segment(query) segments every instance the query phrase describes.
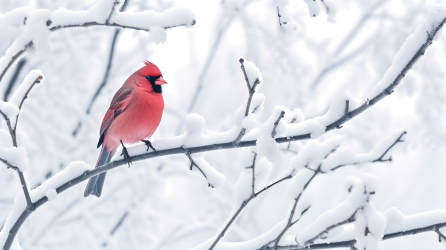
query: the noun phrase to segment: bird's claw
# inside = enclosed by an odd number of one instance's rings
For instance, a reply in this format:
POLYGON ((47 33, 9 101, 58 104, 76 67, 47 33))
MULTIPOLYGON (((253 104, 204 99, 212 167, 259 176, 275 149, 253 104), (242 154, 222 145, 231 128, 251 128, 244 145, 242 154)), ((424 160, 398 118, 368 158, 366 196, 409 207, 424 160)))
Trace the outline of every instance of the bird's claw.
POLYGON ((142 142, 144 142, 147 147, 147 150, 145 151, 149 151, 149 149, 152 149, 155 153, 156 151, 156 149, 154 148, 149 140, 142 140, 142 142))
POLYGON ((129 168, 132 163, 130 159, 131 159, 131 158, 126 147, 123 144, 121 140, 122 147, 123 147, 122 151, 121 156, 124 156, 124 159, 128 165, 129 168))

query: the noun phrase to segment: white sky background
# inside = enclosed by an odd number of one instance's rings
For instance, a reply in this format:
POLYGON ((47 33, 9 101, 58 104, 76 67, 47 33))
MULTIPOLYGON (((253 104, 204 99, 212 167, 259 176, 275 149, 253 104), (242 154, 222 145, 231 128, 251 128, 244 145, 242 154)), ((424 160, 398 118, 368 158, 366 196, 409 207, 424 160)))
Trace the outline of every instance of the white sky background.
MULTIPOLYGON (((196 16, 196 25, 189 28, 181 27, 167 30, 167 40, 162 44, 154 44, 149 33, 143 31, 121 30, 117 43, 108 82, 93 106, 90 116, 84 112, 97 87, 102 81, 108 59, 114 28, 100 27, 66 29, 51 33, 52 50, 44 54, 25 54, 27 62, 18 77, 16 87, 32 69, 40 69, 46 77, 45 81, 34 89, 27 100, 20 120, 19 131, 27 136, 20 139, 30 158, 30 166, 26 173, 32 189, 44 181, 49 173, 53 175, 73 161, 82 160, 93 166, 100 151, 96 147, 100 124, 113 95, 129 75, 141 67, 143 60, 150 60, 158 65, 168 83, 163 89, 166 108, 163 120, 153 139, 179 135, 184 131, 184 120, 199 78, 220 27, 234 15, 233 19, 223 35, 204 81, 202 91, 192 112, 202 115, 206 121, 205 134, 232 129, 234 114, 248 93, 238 59, 242 57, 255 63, 263 75, 264 83, 260 91, 267 97, 261 119, 266 122, 276 105, 302 109, 306 119, 321 115, 328 110, 331 98, 339 93, 348 93, 362 101, 391 64, 396 52, 425 16, 430 5, 443 1, 389 0, 376 9, 339 56, 333 56, 334 52, 375 1, 356 0, 326 1, 336 9, 335 22, 329 22, 325 13, 311 18, 303 0, 290 0, 288 22, 297 29, 283 33, 278 25, 276 3, 270 0, 234 1, 209 0, 147 1, 130 0, 126 12, 152 9, 161 12, 172 6, 187 6, 196 16), (323 70, 361 47, 357 56, 331 71, 314 87, 312 83, 323 70), (81 120, 82 125, 76 137, 71 135, 81 120)), ((136 163, 130 168, 122 167, 108 173, 103 195, 100 199, 83 197, 84 183, 60 195, 33 214, 21 229, 18 238, 23 249, 189 249, 212 237, 226 219, 231 209, 234 195, 234 185, 243 167, 239 160, 239 149, 207 153, 205 159, 227 178, 225 184, 220 189, 210 189, 199 172, 188 170, 189 162, 185 156, 164 157, 136 163), (111 231, 122 216, 128 214, 119 229, 111 235, 111 231)), ((407 130, 406 140, 391 151, 393 162, 368 164, 342 169, 314 181, 305 194, 313 201, 323 200, 322 205, 309 212, 306 219, 288 232, 294 234, 324 211, 333 207, 345 198, 341 183, 346 175, 360 176, 369 173, 377 176, 377 190, 372 203, 379 212, 395 206, 405 215, 446 208, 444 159, 446 142, 445 121, 446 90, 444 81, 446 52, 444 31, 440 31, 437 39, 391 95, 345 125, 343 129, 330 132, 317 139, 323 141, 336 135, 343 136, 343 144, 353 147, 359 152, 368 152, 383 138, 401 128, 407 130)), ((266 232, 288 214, 291 204, 286 195, 287 185, 281 184, 264 197, 252 202, 222 241, 246 241, 266 232)), ((436 233, 428 233, 384 241, 380 249, 446 249, 446 242, 439 243, 436 233)), ((1 165, 0 170, 0 228, 11 209, 15 195, 20 191, 17 176, 1 165)), ((91 6, 95 1, 14 1, 0 1, 0 13, 4 14, 14 8, 30 5, 36 8, 82 10, 91 6)), ((14 71, 14 66, 0 83, 1 100, 14 71)), ((0 53, 2 56, 10 43, 0 35, 0 53)), ((282 172, 285 166, 273 166, 273 176, 282 172)), ((298 150, 307 142, 296 142, 291 148, 298 150)), ((284 158, 289 159, 293 154, 284 153, 284 158)))

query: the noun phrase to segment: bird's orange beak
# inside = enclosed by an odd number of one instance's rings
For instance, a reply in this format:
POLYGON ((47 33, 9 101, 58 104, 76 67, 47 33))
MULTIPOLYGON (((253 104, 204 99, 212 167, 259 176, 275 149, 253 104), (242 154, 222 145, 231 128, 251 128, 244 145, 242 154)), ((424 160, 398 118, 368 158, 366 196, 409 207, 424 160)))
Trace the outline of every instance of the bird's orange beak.
POLYGON ((155 82, 156 85, 160 85, 167 84, 167 82, 161 77, 159 77, 155 82))

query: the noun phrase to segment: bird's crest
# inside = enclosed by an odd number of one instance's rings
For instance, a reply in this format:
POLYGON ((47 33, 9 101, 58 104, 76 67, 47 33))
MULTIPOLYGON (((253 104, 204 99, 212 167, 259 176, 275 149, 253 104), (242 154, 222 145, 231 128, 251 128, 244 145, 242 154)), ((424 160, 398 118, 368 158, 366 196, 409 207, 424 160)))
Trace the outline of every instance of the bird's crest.
POLYGON ((147 66, 142 67, 139 71, 140 75, 145 77, 145 76, 149 75, 150 76, 162 76, 162 74, 159 68, 152 62, 146 60, 144 63, 147 66))

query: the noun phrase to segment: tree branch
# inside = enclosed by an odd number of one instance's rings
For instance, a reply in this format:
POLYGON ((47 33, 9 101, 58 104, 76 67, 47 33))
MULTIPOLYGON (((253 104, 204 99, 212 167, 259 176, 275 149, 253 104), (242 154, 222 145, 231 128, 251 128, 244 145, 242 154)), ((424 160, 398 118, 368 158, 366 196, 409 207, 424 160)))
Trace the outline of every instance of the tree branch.
MULTIPOLYGON (((413 57, 406 65, 391 85, 370 101, 353 110, 348 113, 349 117, 344 116, 327 126, 326 132, 333 130, 360 114, 393 92, 396 87, 418 59, 424 54, 438 31, 443 25, 446 19, 445 19, 436 27, 428 37, 425 43, 420 48, 413 57)), ((56 189, 56 193, 60 193, 81 182, 101 173, 125 164, 125 160, 121 159, 121 160, 114 161, 89 171, 86 171, 84 174, 65 183, 56 189)), ((207 145, 189 148, 189 153, 194 153, 241 147, 248 147, 257 145, 255 140, 250 141, 240 141, 240 145, 236 146, 231 142, 209 145, 207 145)), ((131 157, 132 161, 137 161, 162 156, 176 154, 184 154, 186 149, 179 147, 159 151, 142 154, 131 157)), ((3 250, 9 250, 16 235, 21 226, 30 214, 30 211, 25 210, 16 222, 10 231, 3 250)), ((275 139, 277 143, 282 143, 307 139, 311 139, 311 133, 303 134, 279 138, 275 139)), ((48 201, 47 197, 43 197, 34 203, 35 209, 36 209, 48 201)), ((430 228, 424 228, 414 232, 432 231, 430 228)), ((1 76, 3 76, 5 71, 4 70, 1 76)), ((399 233, 403 234, 406 232, 401 232, 399 233)), ((347 245, 351 246, 352 244, 347 245)))
MULTIPOLYGON (((323 243, 314 244, 310 245, 304 247, 295 245, 285 246, 280 246, 276 249, 298 250, 309 249, 327 249, 336 248, 349 247, 353 246, 356 242, 356 240, 351 240, 339 242, 323 243)), ((446 226, 446 222, 442 223, 435 224, 425 227, 414 228, 409 230, 392 233, 385 234, 382 240, 386 240, 395 238, 399 237, 408 236, 414 235, 420 233, 434 231, 435 233, 438 229, 446 226)), ((267 250, 273 250, 272 246, 264 249, 267 250)))
MULTIPOLYGON (((379 158, 368 162, 381 162, 392 161, 392 160, 391 156, 389 159, 385 160, 382 159, 390 149, 391 149, 399 142, 404 142, 400 139, 406 134, 406 131, 404 131, 395 141, 395 142, 391 144, 379 158)), ((365 162, 352 162, 354 163, 350 163, 342 165, 337 166, 331 169, 330 171, 333 171, 337 169, 345 166, 361 164, 365 162)))
POLYGON ((362 105, 356 109, 350 112, 349 113, 350 118, 343 117, 331 124, 327 126, 326 132, 335 129, 350 119, 353 118, 366 110, 387 96, 394 92, 394 90, 405 76, 410 70, 420 57, 424 55, 427 48, 431 45, 434 38, 436 34, 442 27, 446 20, 445 18, 441 23, 432 30, 432 33, 429 33, 426 41, 418 50, 412 58, 406 65, 398 75, 391 85, 386 88, 379 94, 372 99, 362 105))
POLYGON ((2 72, 0 75, 0 83, 2 79, 3 78, 7 71, 15 61, 18 58, 24 53, 27 48, 33 45, 33 42, 31 41, 25 45, 24 49, 21 50, 12 57, 10 61, 6 67, 2 72))
MULTIPOLYGON (((289 216, 287 225, 285 227, 279 235, 275 240, 273 249, 275 250, 279 249, 278 246, 279 243, 281 239, 286 232, 291 226, 295 224, 296 223, 292 223, 292 220, 294 216, 295 210, 301 196, 311 182, 315 177, 317 175, 320 173, 323 173, 320 171, 321 167, 321 163, 316 171, 315 169, 313 176, 307 181, 302 190, 299 194, 297 198, 296 197, 295 202, 289 216)), ((325 158, 335 150, 335 149, 328 153, 328 154, 325 158)), ((309 209, 307 209, 303 211, 305 212, 309 209)))
POLYGON ((388 161, 392 161, 392 160, 391 156, 389 159, 386 160, 383 160, 383 158, 389 150, 399 142, 405 142, 401 140, 402 136, 403 136, 408 132, 404 131, 390 147, 377 159, 371 162, 379 162, 388 161))
POLYGON ((257 156, 257 153, 254 153, 253 162, 251 167, 250 167, 252 170, 252 195, 255 195, 255 164, 257 156))
POLYGON ((231 219, 226 225, 215 241, 213 243, 209 249, 210 250, 212 250, 217 244, 224 235, 229 228, 241 212, 247 205, 250 201, 258 197, 259 193, 260 194, 271 187, 283 181, 284 180, 291 178, 292 176, 290 175, 282 179, 271 184, 260 191, 256 193, 255 192, 255 163, 257 155, 257 153, 255 153, 253 159, 253 164, 250 168, 254 169, 252 171, 252 182, 253 180, 252 187, 252 193, 250 197, 242 203, 242 204, 237 211, 232 217, 231 219))
MULTIPOLYGON (((149 29, 139 28, 141 27, 127 26, 114 23, 100 23, 93 21, 91 22, 87 22, 79 24, 62 25, 56 26, 49 28, 50 31, 56 31, 60 29, 77 27, 81 27, 102 26, 115 27, 129 29, 146 31, 150 31, 149 29)), ((33 41, 29 41, 22 50, 21 50, 14 55, 6 68, 4 69, 0 75, 0 82, 8 70, 15 60, 21 56, 26 50, 29 47, 33 45, 33 41)), ((162 28, 167 29, 177 27, 192 25, 195 25, 196 21, 194 20, 193 19, 192 23, 187 23, 176 25, 169 26, 165 26, 162 28)), ((47 23, 51 25, 51 20, 50 21, 49 19, 47 23)))
POLYGON ((331 226, 327 228, 323 231, 314 237, 310 239, 306 242, 305 241, 305 245, 307 245, 311 244, 316 240, 320 238, 322 238, 323 235, 328 233, 331 230, 342 225, 344 225, 355 221, 355 216, 358 210, 358 209, 353 212, 353 213, 349 218, 343 221, 331 226))
POLYGON ((15 133, 13 128, 12 127, 9 117, 7 117, 5 113, 3 113, 0 109, 0 115, 5 119, 10 135, 11 135, 12 143, 15 146, 17 146, 17 143, 15 133))
MULTIPOLYGON (((252 87, 250 85, 249 80, 246 73, 245 68, 243 64, 244 63, 244 59, 242 58, 241 57, 239 61, 241 65, 241 66, 249 92, 249 95, 247 104, 245 112, 245 117, 247 117, 249 113, 250 106, 252 101, 252 98, 255 93, 255 89, 256 87, 260 82, 258 78, 254 81, 254 83, 252 87)), ((234 145, 239 146, 241 140, 245 134, 246 130, 246 128, 242 128, 239 134, 235 140, 233 141, 234 145)))
MULTIPOLYGON (((207 179, 207 176, 206 175, 201 169, 195 162, 192 158, 189 151, 187 150, 186 149, 186 154, 190 161, 191 162, 190 169, 191 170, 193 169, 193 165, 194 166, 200 171, 203 176, 207 179)), ((213 186, 212 185, 208 183, 208 186, 213 188, 213 186)))
POLYGON ((27 211, 31 212, 34 211, 34 206, 32 202, 31 201, 29 193, 24 176, 21 170, 16 166, 14 166, 4 159, 0 158, 0 162, 2 162, 6 165, 8 169, 10 168, 14 170, 18 173, 21 184, 24 194, 27 205, 26 210, 27 211))
POLYGON ((284 117, 285 111, 281 111, 281 112, 277 120, 274 124, 274 126, 273 130, 271 134, 271 137, 274 138, 276 134, 276 129, 281 119, 284 117))
MULTIPOLYGON (((19 107, 19 112, 16 117, 16 120, 15 125, 13 131, 14 131, 14 135, 15 137, 18 121, 18 120, 20 113, 22 107, 24 103, 27 98, 29 93, 35 85, 41 82, 39 81, 43 79, 43 76, 39 75, 37 79, 33 82, 23 97, 20 103, 18 109, 19 107)), ((16 145, 15 145, 16 147, 18 146, 16 145)))

